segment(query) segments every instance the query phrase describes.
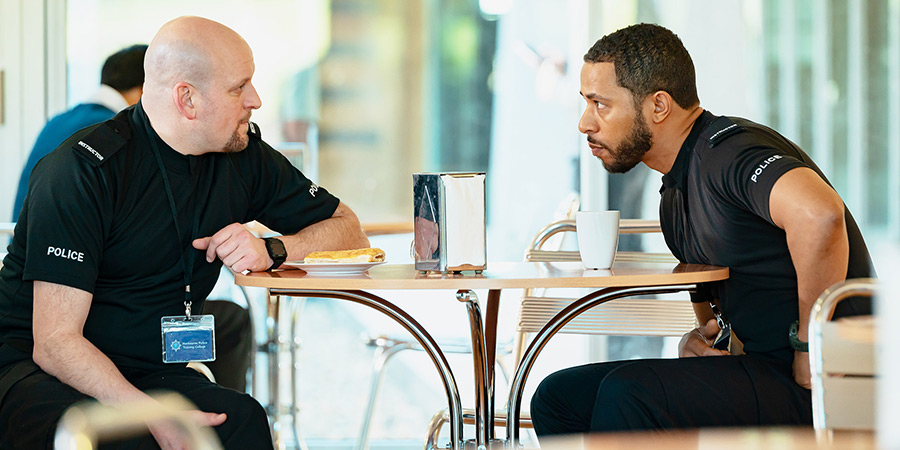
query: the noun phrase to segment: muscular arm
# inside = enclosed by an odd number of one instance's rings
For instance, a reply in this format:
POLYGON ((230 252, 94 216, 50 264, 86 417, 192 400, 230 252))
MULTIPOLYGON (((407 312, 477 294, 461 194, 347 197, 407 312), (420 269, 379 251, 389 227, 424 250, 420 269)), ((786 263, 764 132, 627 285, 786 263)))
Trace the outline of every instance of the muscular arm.
MULTIPOLYGON (((130 401, 150 400, 149 396, 127 381, 111 360, 83 336, 83 329, 92 301, 92 295, 85 291, 53 283, 34 281, 33 336, 34 340, 33 359, 42 370, 81 392, 105 404, 112 404, 130 401)), ((182 433, 171 425, 166 423, 150 423, 148 428, 163 449, 182 448, 182 433)), ((191 411, 192 418, 198 425, 213 426, 219 425, 226 420, 226 415, 191 411)))
MULTIPOLYGON (((774 223, 785 231, 789 251, 797 274, 798 292, 799 331, 798 336, 801 341, 807 341, 809 313, 817 297, 828 287, 837 282, 845 279, 849 261, 849 247, 844 214, 844 205, 838 194, 813 171, 807 168, 796 168, 782 175, 773 186, 769 201, 770 214, 774 223)), ((795 377, 800 384, 809 387, 808 354, 797 352, 795 356, 795 377)))
MULTIPOLYGON (((351 209, 341 202, 331 217, 307 227, 295 234, 281 237, 288 254, 287 260, 301 260, 310 252, 318 250, 339 250, 369 247, 369 241, 363 232, 358 219, 351 209)), ((211 262, 217 257, 235 272, 249 271, 262 271, 268 269, 273 263, 266 250, 264 241, 256 237, 240 224, 235 223, 227 226, 212 236, 195 240, 193 244, 196 249, 206 250, 207 261, 211 262)))
POLYGON ((36 364, 47 373, 54 376, 64 383, 104 403, 143 399, 148 397, 125 379, 110 359, 83 336, 83 327, 89 311, 92 300, 91 294, 78 289, 47 282, 34 281, 33 335, 34 339, 33 358, 36 364))
POLYGON ((309 226, 294 235, 282 237, 288 254, 288 260, 294 260, 303 259, 309 252, 321 250, 342 250, 368 247, 370 244, 368 239, 362 230, 359 220, 353 211, 342 202, 330 218, 309 226))

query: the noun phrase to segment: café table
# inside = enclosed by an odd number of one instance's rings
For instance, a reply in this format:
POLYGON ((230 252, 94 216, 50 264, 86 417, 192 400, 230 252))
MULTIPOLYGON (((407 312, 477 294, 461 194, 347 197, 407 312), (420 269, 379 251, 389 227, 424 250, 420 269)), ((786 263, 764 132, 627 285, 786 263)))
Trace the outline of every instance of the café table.
MULTIPOLYGON (((267 288, 270 300, 268 322, 277 324, 279 299, 293 297, 332 298, 366 305, 390 317, 412 334, 432 360, 442 380, 448 400, 450 435, 450 449, 466 448, 467 444, 462 435, 462 408, 456 381, 445 356, 434 339, 420 323, 401 308, 369 291, 390 290, 456 290, 455 299, 466 304, 470 326, 474 368, 475 396, 475 439, 467 443, 476 448, 500 448, 517 444, 519 412, 522 392, 530 366, 550 337, 577 314, 595 305, 617 298, 684 291, 692 289, 698 284, 722 280, 728 277, 728 268, 704 265, 679 264, 672 262, 617 262, 610 270, 586 270, 580 262, 490 262, 484 272, 440 273, 425 273, 416 270, 412 264, 387 264, 375 266, 364 273, 350 276, 311 275, 302 270, 282 270, 235 275, 235 283, 242 286, 267 288), (496 348, 496 335, 500 296, 502 289, 530 288, 587 288, 593 291, 563 310, 532 340, 513 379, 509 400, 508 441, 494 439, 494 363, 496 348), (475 289, 488 289, 487 305, 483 315, 475 289)), ((276 382, 270 389, 269 411, 277 434, 280 409, 276 382)), ((277 346, 268 346, 269 370, 278 372, 277 346)), ((270 342, 277 342, 277 327, 269 326, 270 342)))

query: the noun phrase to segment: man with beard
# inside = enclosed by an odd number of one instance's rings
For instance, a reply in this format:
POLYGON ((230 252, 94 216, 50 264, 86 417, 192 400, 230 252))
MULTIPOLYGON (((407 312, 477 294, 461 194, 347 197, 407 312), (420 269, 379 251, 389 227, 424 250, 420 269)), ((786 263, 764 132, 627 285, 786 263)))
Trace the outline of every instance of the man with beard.
MULTIPOLYGON (((67 406, 90 397, 106 404, 149 400, 146 390, 169 389, 184 395, 199 408, 189 414, 197 424, 212 426, 226 448, 272 448, 266 413, 256 400, 242 393, 218 386, 191 369, 183 361, 213 358, 208 317, 197 317, 224 264, 236 272, 274 270, 287 259, 302 259, 309 251, 360 248, 369 244, 354 213, 326 190, 315 185, 261 139, 258 128, 248 119, 262 103, 251 81, 255 68, 250 47, 237 33, 219 23, 196 17, 182 17, 163 25, 149 46, 144 63, 146 77, 141 101, 105 122, 76 133, 36 166, 25 204, 0 276, 0 434, 1 448, 51 448, 57 421, 67 406), (257 239, 240 224, 256 220, 285 235, 279 239, 257 239), (167 327, 166 316, 182 316, 181 326, 203 325, 188 334, 167 327), (179 356, 187 341, 199 357, 179 356)), ((182 437, 170 423, 148 423, 151 435, 128 445, 182 448, 182 437)))
MULTIPOLYGON (((729 280, 701 287, 691 297, 700 326, 681 338, 678 359, 639 360, 591 364, 559 371, 544 379, 531 400, 531 415, 538 435, 627 430, 645 430, 729 426, 811 425, 810 376, 807 348, 807 325, 811 306, 823 290, 844 278, 870 276, 869 255, 858 228, 842 201, 810 158, 796 145, 769 128, 744 119, 714 115, 699 106, 692 60, 678 37, 664 27, 642 23, 619 30, 597 41, 585 56, 581 76, 581 94, 588 103, 578 127, 587 137, 591 151, 609 172, 626 172, 641 162, 662 174, 660 221, 668 247, 681 262, 730 267, 729 280), (735 355, 717 345, 719 333, 717 318, 729 324, 743 344, 743 354, 735 355)), ((870 305, 861 299, 842 302, 835 316, 870 313, 870 305)))

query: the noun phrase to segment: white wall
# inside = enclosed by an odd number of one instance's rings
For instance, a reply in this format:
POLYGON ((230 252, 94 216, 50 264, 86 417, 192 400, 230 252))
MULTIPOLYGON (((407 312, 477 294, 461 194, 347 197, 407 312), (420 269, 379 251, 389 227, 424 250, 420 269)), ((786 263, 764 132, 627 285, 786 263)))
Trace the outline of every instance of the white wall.
POLYGON ((49 0, 42 2, 23 0, 0 0, 0 71, 4 72, 3 100, 4 119, 0 126, 0 217, 0 223, 9 221, 21 170, 37 134, 48 117, 48 111, 59 111, 64 107, 65 97, 64 89, 65 57, 62 45, 65 33, 57 33, 48 41, 46 27, 58 27, 64 16, 64 0, 49 0))

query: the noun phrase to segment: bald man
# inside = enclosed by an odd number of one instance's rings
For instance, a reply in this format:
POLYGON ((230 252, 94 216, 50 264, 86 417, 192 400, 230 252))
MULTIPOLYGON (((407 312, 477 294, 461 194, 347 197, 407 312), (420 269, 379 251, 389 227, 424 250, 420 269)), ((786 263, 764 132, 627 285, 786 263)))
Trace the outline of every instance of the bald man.
MULTIPOLYGON (((226 448, 272 448, 265 411, 252 397, 218 386, 186 367, 185 361, 209 359, 215 355, 208 339, 212 322, 189 311, 200 312, 223 263, 236 272, 273 270, 287 259, 302 259, 310 250, 364 248, 369 244, 353 212, 323 188, 315 185, 261 139, 259 129, 249 118, 262 103, 251 81, 255 69, 251 49, 239 35, 221 24, 197 17, 181 17, 165 24, 152 41, 145 56, 145 82, 142 100, 105 123, 77 132, 35 167, 32 184, 0 276, 0 448, 50 448, 56 423, 67 406, 91 397, 105 404, 147 399, 147 390, 166 389, 181 393, 197 406, 192 419, 213 427, 226 448), (256 220, 285 235, 279 239, 259 240, 239 224, 256 220)), ((183 439, 168 424, 150 423, 150 433, 138 446, 158 444, 163 448, 181 448, 183 439)))

